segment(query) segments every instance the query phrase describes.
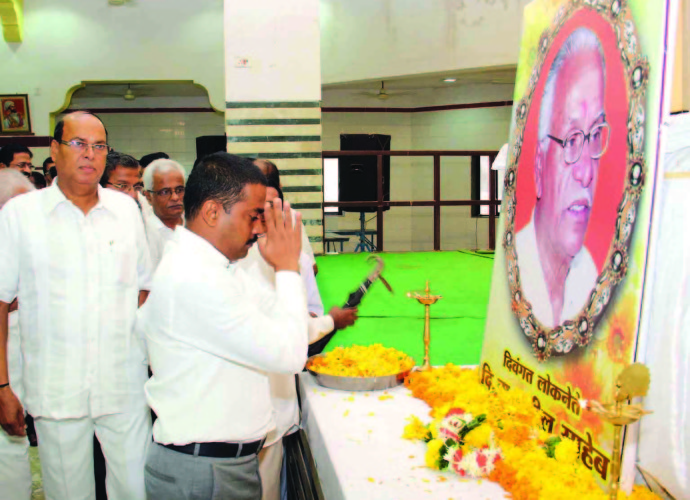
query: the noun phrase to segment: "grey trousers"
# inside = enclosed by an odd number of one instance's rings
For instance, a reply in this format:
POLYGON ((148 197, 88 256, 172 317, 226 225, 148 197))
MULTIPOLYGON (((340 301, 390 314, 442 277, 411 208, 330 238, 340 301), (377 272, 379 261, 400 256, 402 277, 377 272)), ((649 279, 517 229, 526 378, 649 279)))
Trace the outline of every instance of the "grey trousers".
POLYGON ((257 455, 238 458, 213 458, 188 455, 168 449, 154 442, 149 448, 145 468, 145 485, 148 500, 261 500, 262 492, 257 455))

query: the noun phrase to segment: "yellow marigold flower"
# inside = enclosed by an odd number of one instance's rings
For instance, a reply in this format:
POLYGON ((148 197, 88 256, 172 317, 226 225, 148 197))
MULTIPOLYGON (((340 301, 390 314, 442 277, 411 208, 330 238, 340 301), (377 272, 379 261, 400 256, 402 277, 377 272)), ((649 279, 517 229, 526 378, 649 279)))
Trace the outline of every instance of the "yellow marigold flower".
POLYGON ((492 431, 489 425, 484 424, 469 432, 464 439, 465 444, 476 448, 480 448, 487 447, 491 446, 492 431))
POLYGON ((555 457, 557 461, 566 464, 576 464, 579 460, 579 448, 577 443, 569 439, 564 439, 556 446, 555 451, 555 457))
POLYGON ((425 439, 429 432, 429 431, 419 418, 413 415, 408 418, 409 422, 405 427, 402 438, 410 440, 421 440, 425 439))
POLYGON ((440 451, 444 444, 443 440, 436 439, 432 439, 427 446, 427 450, 425 456, 425 462, 428 467, 436 470, 440 470, 440 463, 441 458, 440 451))
POLYGON ((411 369, 415 364, 414 360, 406 354, 393 348, 386 348, 380 344, 375 344, 368 346, 354 345, 346 348, 338 347, 321 357, 314 358, 309 364, 308 368, 317 372, 336 376, 357 377, 368 377, 392 375, 411 369))
POLYGON ((439 419, 436 419, 430 423, 428 427, 428 429, 430 432, 433 439, 436 439, 438 436, 438 428, 440 421, 439 419))

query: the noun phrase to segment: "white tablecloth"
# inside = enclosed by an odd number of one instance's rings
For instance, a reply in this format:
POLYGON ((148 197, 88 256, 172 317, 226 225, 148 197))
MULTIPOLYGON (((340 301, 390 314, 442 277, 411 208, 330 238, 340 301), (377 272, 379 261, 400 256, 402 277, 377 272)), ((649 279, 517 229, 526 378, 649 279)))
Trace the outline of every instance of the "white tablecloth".
POLYGON ((302 420, 316 464, 321 484, 326 500, 349 499, 353 500, 372 499, 391 500, 458 499, 506 500, 506 493, 501 487, 488 481, 464 480, 452 472, 441 473, 424 467, 424 454, 427 447, 423 442, 404 440, 402 436, 407 417, 413 414, 428 422, 429 407, 423 402, 411 396, 410 391, 403 386, 385 391, 392 399, 379 400, 384 391, 364 393, 346 392, 327 389, 317 385, 313 376, 303 372, 300 376, 300 389, 302 400, 302 420))

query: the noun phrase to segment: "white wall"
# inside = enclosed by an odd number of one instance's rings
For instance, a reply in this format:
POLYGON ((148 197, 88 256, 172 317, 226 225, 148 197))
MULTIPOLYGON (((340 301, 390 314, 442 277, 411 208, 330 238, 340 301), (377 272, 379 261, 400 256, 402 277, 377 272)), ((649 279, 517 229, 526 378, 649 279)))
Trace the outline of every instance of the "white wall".
POLYGON ((223 37, 222 0, 197 0, 190 2, 179 0, 154 1, 142 0, 120 7, 112 7, 104 0, 91 1, 77 0, 32 0, 24 2, 24 42, 16 44, 0 41, 0 60, 2 64, 2 93, 29 93, 34 134, 49 135, 49 114, 62 108, 67 90, 85 80, 192 80, 208 88, 213 107, 224 109, 223 37))
POLYGON ((196 137, 206 135, 224 135, 224 122, 222 114, 207 112, 177 112, 175 113, 109 113, 100 115, 108 130, 109 136, 109 144, 117 151, 131 155, 138 159, 147 154, 161 151, 166 153, 173 159, 182 164, 189 174, 196 158, 196 137))
POLYGON ((433 73, 459 69, 516 64, 522 24, 522 12, 528 0, 321 0, 322 66, 322 80, 324 84, 415 74, 433 73))
MULTIPOLYGON (((511 107, 498 107, 418 113, 412 113, 412 149, 475 150, 497 150, 508 141, 511 111, 511 107)), ((471 218, 471 207, 442 207, 441 250, 449 250, 463 248, 488 248, 488 220, 484 218, 471 218)), ((446 157, 441 159, 441 199, 470 199, 471 195, 470 159, 466 157, 446 157)), ((414 234, 426 234, 433 225, 432 211, 428 210, 414 217, 412 230, 414 234)), ((414 196, 418 199, 430 199, 433 195, 431 182, 414 182, 414 196)), ((412 162, 412 174, 419 179, 430 174, 430 161, 417 161, 412 162)), ((433 249, 433 238, 419 238, 414 242, 413 250, 426 250, 433 249)))

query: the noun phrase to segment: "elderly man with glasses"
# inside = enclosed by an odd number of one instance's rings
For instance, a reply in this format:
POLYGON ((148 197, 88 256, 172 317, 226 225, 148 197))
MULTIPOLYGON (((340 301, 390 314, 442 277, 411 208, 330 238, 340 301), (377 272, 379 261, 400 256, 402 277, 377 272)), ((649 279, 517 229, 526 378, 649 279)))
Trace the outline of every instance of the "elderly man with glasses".
POLYGON ((596 265, 584 244, 593 204, 600 162, 607 149, 610 130, 606 120, 604 101, 605 89, 605 61, 601 44, 596 35, 587 28, 579 28, 568 37, 558 52, 548 74, 539 112, 538 136, 534 168, 535 185, 537 198, 531 220, 516 236, 516 249, 524 298, 531 304, 536 317, 546 328, 553 328, 576 316, 585 305, 598 277, 596 265))
POLYGON ((90 113, 81 111, 66 115, 56 126, 50 150, 59 174, 51 187, 11 199, 0 212, 0 254, 4 259, 0 271, 0 425, 10 435, 19 436, 25 433, 22 402, 33 417, 38 437, 46 499, 86 499, 94 497, 93 442, 94 431, 102 446, 107 466, 107 493, 110 500, 145 500, 144 459, 151 437, 151 420, 143 389, 147 376, 147 361, 144 341, 134 333, 135 314, 148 295, 151 265, 143 225, 138 208, 131 198, 99 185, 108 152, 107 133, 101 119, 90 113), (17 297, 19 304, 21 347, 24 363, 24 398, 20 404, 7 371, 7 341, 9 304, 17 297))
POLYGON ((144 172, 143 179, 146 198, 153 209, 153 216, 147 217, 147 235, 149 242, 152 263, 154 271, 162 257, 165 245, 172 237, 177 226, 183 225, 184 208, 183 201, 185 190, 185 183, 186 173, 184 169, 178 162, 168 159, 159 159, 150 163, 144 172))

